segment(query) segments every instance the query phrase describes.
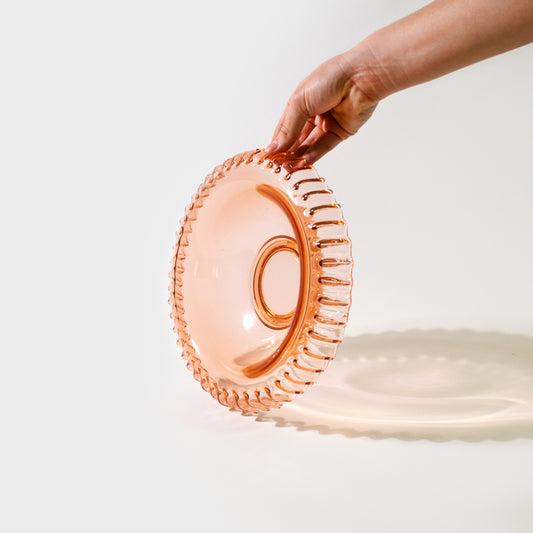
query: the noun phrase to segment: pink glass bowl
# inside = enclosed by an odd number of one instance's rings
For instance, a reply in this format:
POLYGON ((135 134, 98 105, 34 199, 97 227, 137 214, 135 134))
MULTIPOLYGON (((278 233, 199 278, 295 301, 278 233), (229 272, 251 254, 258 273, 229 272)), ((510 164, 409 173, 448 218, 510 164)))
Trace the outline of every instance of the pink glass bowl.
POLYGON ((351 244, 341 209, 323 178, 303 160, 285 153, 267 157, 262 149, 239 154, 216 167, 200 186, 181 221, 172 259, 170 293, 171 316, 187 366, 206 391, 228 408, 253 413, 279 407, 299 394, 315 382, 335 355, 343 336, 351 302, 352 272, 351 244))

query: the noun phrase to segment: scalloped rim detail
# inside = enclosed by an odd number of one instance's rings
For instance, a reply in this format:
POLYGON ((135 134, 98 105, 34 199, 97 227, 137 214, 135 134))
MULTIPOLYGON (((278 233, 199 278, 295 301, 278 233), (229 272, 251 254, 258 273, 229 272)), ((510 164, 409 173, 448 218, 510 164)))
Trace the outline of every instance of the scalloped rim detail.
POLYGON ((352 269, 351 244, 340 206, 336 201, 324 178, 318 176, 315 169, 302 159, 287 153, 266 156, 263 149, 239 153, 218 166, 205 179, 193 196, 181 220, 172 254, 169 291, 170 317, 174 323, 174 330, 178 336, 177 344, 182 348, 182 357, 204 390, 208 392, 223 405, 231 409, 252 414, 280 407, 314 383, 336 354, 337 348, 342 339, 349 314, 353 281, 352 269), (281 187, 298 209, 312 255, 309 298, 302 326, 293 345, 298 348, 259 385, 248 388, 230 389, 218 385, 217 380, 210 376, 202 365, 199 355, 191 342, 185 319, 184 299, 182 290, 184 265, 189 238, 199 211, 212 188, 234 168, 242 164, 260 166, 278 174, 281 187), (340 237, 324 238, 319 233, 328 228, 336 228, 345 232, 340 237), (302 170, 312 170, 317 176, 297 180, 297 173, 302 170), (311 198, 321 200, 315 206, 306 206, 311 198), (332 273, 334 269, 342 270, 342 274, 332 273), (327 253, 334 246, 335 254, 327 253))

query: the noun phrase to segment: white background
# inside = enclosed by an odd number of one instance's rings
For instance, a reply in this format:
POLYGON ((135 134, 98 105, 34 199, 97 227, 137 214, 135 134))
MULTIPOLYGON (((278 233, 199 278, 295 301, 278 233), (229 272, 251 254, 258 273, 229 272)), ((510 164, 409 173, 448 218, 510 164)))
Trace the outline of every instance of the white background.
MULTIPOLYGON (((353 46, 371 32, 425 4, 415 0, 222 2, 3 2, 0 11, 0 210, 2 243, 0 381, 0 529, 5 532, 30 531, 331 531, 532 532, 533 468, 531 426, 516 425, 504 431, 398 429, 376 419, 372 430, 337 423, 331 412, 319 423, 300 420, 297 402, 262 420, 226 411, 201 390, 180 359, 168 315, 167 290, 171 248, 185 206, 205 175, 216 165, 239 151, 266 146, 286 100, 298 82, 322 61, 353 46)), ((525 381, 513 391, 527 395, 533 352, 533 169, 533 47, 528 46, 386 99, 360 133, 317 164, 345 209, 356 263, 353 302, 346 346, 354 346, 351 365, 368 344, 386 364, 415 328, 427 339, 414 355, 422 384, 453 388, 452 360, 484 373, 484 388, 497 383, 503 368, 510 380, 522 372, 525 381), (453 349, 439 343, 439 330, 455 343, 453 349), (483 370, 483 345, 495 365, 483 370)), ((340 373, 334 362, 323 379, 340 373)), ((319 394, 320 384, 300 399, 319 394)), ((471 380, 460 393, 468 396, 471 380)))

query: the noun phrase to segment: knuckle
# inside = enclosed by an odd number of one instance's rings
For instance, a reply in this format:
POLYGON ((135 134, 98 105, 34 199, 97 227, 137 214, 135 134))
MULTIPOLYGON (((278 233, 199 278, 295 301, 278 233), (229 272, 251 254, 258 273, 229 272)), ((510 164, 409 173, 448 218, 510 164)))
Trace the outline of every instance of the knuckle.
POLYGON ((284 137, 288 137, 290 133, 288 128, 286 124, 282 124, 280 127, 279 132, 280 136, 284 137))
POLYGON ((308 91, 306 87, 302 85, 299 85, 294 92, 291 97, 289 101, 290 105, 292 105, 299 113, 305 113, 308 117, 308 108, 307 103, 308 95, 308 91))
POLYGON ((288 103, 289 107, 293 108, 298 109, 300 104, 299 103, 301 98, 300 94, 297 89, 290 97, 288 103))

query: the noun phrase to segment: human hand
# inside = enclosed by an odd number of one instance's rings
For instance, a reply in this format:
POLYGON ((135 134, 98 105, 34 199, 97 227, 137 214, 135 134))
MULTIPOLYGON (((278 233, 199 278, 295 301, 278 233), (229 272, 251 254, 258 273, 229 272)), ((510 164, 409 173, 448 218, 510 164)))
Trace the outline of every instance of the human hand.
POLYGON ((356 133, 372 114, 379 100, 366 95, 355 81, 353 59, 348 60, 345 54, 331 58, 322 64, 300 83, 290 98, 276 127, 271 143, 266 149, 266 153, 291 152, 303 158, 311 165, 341 142, 356 133))
POLYGON ((312 164, 348 137, 355 134, 372 114, 378 102, 390 94, 433 79, 481 60, 533 42, 533 0, 470 0, 466 9, 464 0, 436 0, 412 14, 376 32, 347 52, 325 62, 300 83, 290 98, 275 130, 271 143, 265 151, 271 154, 290 150, 312 164))

